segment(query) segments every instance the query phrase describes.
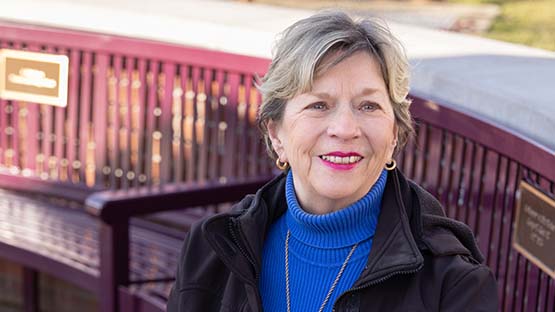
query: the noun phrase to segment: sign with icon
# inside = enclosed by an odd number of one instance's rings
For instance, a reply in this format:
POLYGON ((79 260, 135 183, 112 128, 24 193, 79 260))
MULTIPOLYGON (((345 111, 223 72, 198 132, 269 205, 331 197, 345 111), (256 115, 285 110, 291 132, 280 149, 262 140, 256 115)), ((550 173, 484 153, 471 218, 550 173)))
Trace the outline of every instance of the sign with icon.
POLYGON ((66 55, 61 55, 6 49, 0 49, 0 98, 4 99, 30 102, 65 107, 67 106, 68 81, 68 70, 69 60, 66 55))

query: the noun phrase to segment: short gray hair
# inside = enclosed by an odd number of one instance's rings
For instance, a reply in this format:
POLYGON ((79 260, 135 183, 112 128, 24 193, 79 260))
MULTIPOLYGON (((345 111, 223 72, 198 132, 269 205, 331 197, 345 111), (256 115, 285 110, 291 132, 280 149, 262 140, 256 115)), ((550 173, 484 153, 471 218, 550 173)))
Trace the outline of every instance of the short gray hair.
POLYGON ((395 153, 400 150, 414 133, 409 107, 411 102, 408 98, 410 71, 409 64, 402 44, 395 38, 387 27, 378 21, 367 19, 355 20, 344 12, 334 10, 321 12, 305 19, 299 20, 284 31, 274 47, 272 62, 267 73, 257 86, 261 93, 263 99, 258 116, 258 126, 262 134, 269 154, 274 160, 278 157, 272 147, 267 128, 268 120, 280 122, 287 102, 296 95, 309 91, 316 76, 357 52, 366 51, 378 61, 384 81, 387 87, 398 128, 398 140, 395 153))

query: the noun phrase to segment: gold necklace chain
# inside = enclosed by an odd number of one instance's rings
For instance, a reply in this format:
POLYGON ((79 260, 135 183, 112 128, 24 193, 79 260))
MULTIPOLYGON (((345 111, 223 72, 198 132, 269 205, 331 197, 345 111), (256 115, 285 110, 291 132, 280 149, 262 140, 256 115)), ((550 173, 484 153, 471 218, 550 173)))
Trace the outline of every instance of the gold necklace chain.
MULTIPOLYGON (((323 311, 332 294, 340 279, 350 259, 358 245, 357 242, 351 249, 345 260, 342 265, 340 270, 337 275, 322 304, 320 307, 319 312, 323 311)), ((291 312, 290 297, 289 267, 289 251, 288 253, 289 245, 289 240, 291 232, 288 230, 285 242, 285 265, 286 287, 287 312, 291 312)))

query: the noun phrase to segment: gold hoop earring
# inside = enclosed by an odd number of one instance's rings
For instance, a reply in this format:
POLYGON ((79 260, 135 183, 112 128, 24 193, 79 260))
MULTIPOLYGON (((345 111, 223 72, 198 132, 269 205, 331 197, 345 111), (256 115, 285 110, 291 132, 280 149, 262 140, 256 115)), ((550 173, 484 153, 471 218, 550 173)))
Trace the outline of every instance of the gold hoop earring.
POLYGON ((391 162, 390 163, 386 163, 385 168, 386 170, 390 171, 396 168, 396 163, 395 159, 391 159, 391 162))
POLYGON ((275 163, 278 169, 282 170, 286 170, 287 169, 289 165, 288 166, 288 162, 281 162, 278 157, 278 159, 276 159, 276 163, 275 163))

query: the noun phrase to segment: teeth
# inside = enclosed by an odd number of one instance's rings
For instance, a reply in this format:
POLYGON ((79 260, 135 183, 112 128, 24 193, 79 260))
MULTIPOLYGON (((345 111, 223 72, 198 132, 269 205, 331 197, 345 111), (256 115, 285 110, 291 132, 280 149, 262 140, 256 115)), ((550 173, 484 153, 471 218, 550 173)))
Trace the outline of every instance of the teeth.
POLYGON ((358 162, 363 157, 359 156, 349 156, 345 157, 333 156, 324 155, 320 158, 329 162, 340 164, 350 164, 358 162))

